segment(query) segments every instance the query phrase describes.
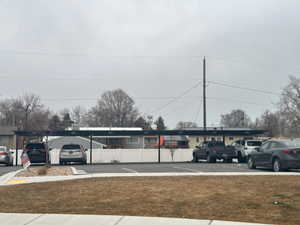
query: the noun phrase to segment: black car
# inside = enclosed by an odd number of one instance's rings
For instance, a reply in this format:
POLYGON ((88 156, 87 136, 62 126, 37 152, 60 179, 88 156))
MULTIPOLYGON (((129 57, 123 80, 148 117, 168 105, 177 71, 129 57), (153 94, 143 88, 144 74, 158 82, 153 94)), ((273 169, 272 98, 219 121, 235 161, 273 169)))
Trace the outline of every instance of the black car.
POLYGON ((217 141, 210 141, 208 142, 203 142, 201 146, 197 146, 193 151, 193 162, 198 162, 199 159, 203 159, 207 160, 207 162, 211 163, 215 163, 217 159, 221 159, 225 162, 232 163, 232 159, 237 157, 235 150, 235 148, 231 146, 226 146, 223 142, 217 141))
POLYGON ((41 142, 39 143, 30 143, 26 145, 24 151, 23 149, 23 153, 27 153, 28 156, 31 163, 50 163, 49 149, 46 143, 41 142))
POLYGON ((260 148, 256 148, 250 155, 248 159, 248 166, 250 169, 254 169, 257 167, 263 167, 272 168, 274 172, 285 171, 291 169, 300 169, 300 140, 281 139, 279 140, 270 140, 264 143, 260 148))

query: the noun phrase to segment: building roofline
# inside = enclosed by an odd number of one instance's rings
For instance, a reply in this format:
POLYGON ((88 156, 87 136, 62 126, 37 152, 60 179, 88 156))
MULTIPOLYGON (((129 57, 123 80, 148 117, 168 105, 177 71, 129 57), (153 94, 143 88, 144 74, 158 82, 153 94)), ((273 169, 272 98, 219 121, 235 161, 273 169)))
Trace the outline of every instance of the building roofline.
POLYGON ((214 130, 147 130, 135 131, 121 130, 115 131, 111 130, 107 131, 91 130, 67 130, 45 131, 31 131, 25 130, 19 131, 15 131, 15 134, 19 136, 157 136, 178 135, 213 136, 236 136, 243 135, 247 136, 254 135, 262 135, 266 133, 266 130, 231 130, 225 129, 219 130, 214 130))

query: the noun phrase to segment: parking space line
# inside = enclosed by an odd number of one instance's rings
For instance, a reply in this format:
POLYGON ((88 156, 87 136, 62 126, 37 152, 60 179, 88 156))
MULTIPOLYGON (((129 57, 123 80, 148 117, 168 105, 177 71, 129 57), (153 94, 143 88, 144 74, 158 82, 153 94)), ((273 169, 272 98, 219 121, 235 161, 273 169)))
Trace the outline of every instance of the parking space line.
POLYGON ((132 169, 126 168, 121 168, 124 170, 128 172, 134 173, 138 173, 138 172, 132 169))
POLYGON ((197 170, 184 167, 172 167, 172 168, 185 170, 193 172, 203 172, 198 170, 197 170))

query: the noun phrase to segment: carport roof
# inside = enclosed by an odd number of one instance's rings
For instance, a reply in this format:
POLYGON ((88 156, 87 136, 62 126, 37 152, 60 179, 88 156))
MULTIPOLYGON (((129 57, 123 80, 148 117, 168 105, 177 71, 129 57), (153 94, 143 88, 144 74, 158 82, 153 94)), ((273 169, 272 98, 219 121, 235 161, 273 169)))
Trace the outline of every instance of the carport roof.
POLYGON ((19 136, 155 136, 179 135, 202 136, 213 136, 211 135, 220 136, 239 136, 262 135, 268 131, 262 130, 240 129, 237 130, 233 129, 229 129, 223 128, 225 129, 209 129, 205 130, 203 129, 169 130, 144 130, 138 131, 120 130, 116 131, 110 130, 112 131, 94 130, 64 130, 48 131, 50 130, 44 131, 31 131, 25 130, 15 131, 15 134, 19 136))

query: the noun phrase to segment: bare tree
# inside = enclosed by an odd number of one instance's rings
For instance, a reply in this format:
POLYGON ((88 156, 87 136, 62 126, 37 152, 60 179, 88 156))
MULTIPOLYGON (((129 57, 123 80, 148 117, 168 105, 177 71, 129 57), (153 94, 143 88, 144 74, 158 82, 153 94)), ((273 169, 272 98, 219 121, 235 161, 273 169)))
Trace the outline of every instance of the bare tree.
POLYGON ((290 136, 299 137, 300 135, 300 79, 290 75, 289 79, 290 79, 289 83, 283 90, 281 94, 280 103, 279 101, 280 114, 283 118, 286 126, 283 128, 285 136, 290 136))
POLYGON ((273 113, 268 110, 266 110, 259 119, 256 120, 256 127, 254 128, 258 128, 263 129, 268 131, 268 136, 273 137, 277 136, 281 136, 280 121, 281 121, 280 114, 277 112, 273 113))
POLYGON ((4 125, 9 125, 16 126, 20 129, 29 129, 36 130, 43 129, 47 128, 48 124, 49 110, 45 109, 45 107, 41 104, 40 97, 36 95, 32 94, 26 94, 17 98, 7 99, 0 102, 0 123, 4 125))
POLYGON ((71 113, 71 117, 74 122, 74 125, 80 127, 80 126, 84 126, 85 125, 84 118, 86 114, 86 111, 82 106, 78 105, 79 106, 75 106, 72 110, 71 113))
POLYGON ((230 113, 221 115, 221 125, 225 127, 238 128, 245 128, 250 127, 251 123, 250 117, 244 111, 240 109, 235 109, 237 110, 232 110, 230 113))
POLYGON ((87 115, 88 119, 89 126, 105 126, 126 127, 130 127, 134 126, 134 122, 137 120, 138 112, 133 99, 125 92, 120 89, 109 91, 105 92, 98 101, 97 105, 90 110, 87 115))
POLYGON ((176 128, 177 129, 193 128, 194 128, 198 127, 197 123, 193 122, 183 121, 181 121, 177 123, 176 128))

